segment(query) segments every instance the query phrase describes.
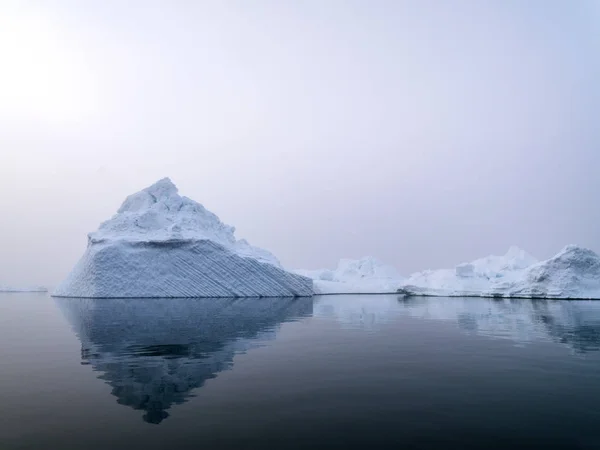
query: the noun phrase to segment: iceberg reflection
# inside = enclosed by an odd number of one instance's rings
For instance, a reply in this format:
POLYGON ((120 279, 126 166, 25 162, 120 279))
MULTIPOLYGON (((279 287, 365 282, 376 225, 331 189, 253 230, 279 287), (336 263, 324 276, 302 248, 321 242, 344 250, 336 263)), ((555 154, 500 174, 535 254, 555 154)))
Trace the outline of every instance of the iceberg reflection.
POLYGON ((231 367, 234 355, 261 345, 261 341, 273 339, 280 323, 312 314, 312 298, 176 299, 93 299, 55 298, 56 302, 72 326, 81 342, 81 356, 84 364, 90 364, 112 388, 112 393, 120 404, 144 411, 143 420, 156 425, 169 416, 168 410, 171 406, 184 403, 191 395, 192 390, 202 386, 206 380, 216 377, 218 373, 231 367))
POLYGON ((484 336, 511 340, 519 344, 523 344, 536 341, 550 341, 568 345, 575 353, 585 353, 600 350, 600 301, 588 300, 548 300, 457 297, 430 297, 382 295, 342 295, 315 297, 314 316, 333 320, 347 327, 376 330, 381 326, 397 321, 402 316, 453 323, 462 331, 484 336))
POLYGON ((600 350, 600 301, 588 300, 551 300, 464 298, 446 298, 400 297, 398 302, 410 316, 436 320, 455 321, 460 329, 465 331, 496 338, 505 338, 521 343, 543 340, 566 344, 578 353, 600 350))

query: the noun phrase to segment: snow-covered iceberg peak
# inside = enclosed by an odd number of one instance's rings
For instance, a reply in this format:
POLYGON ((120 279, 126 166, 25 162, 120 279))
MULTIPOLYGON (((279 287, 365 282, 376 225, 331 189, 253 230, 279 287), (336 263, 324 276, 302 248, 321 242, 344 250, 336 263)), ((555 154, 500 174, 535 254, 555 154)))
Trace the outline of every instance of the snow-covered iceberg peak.
POLYGON ((127 197, 115 215, 109 220, 102 223, 97 231, 90 234, 91 239, 97 241, 107 239, 152 240, 158 241, 162 240, 191 238, 206 238, 231 244, 235 242, 234 233, 234 228, 223 224, 217 216, 206 209, 200 204, 186 197, 180 196, 177 188, 169 178, 163 178, 154 184, 138 192, 127 197))
POLYGON ((246 240, 236 240, 234 227, 224 224, 217 215, 209 211, 201 204, 189 198, 179 195, 177 187, 169 178, 164 178, 148 187, 127 197, 115 215, 109 220, 102 223, 97 231, 89 234, 90 243, 119 240, 152 242, 194 240, 209 240, 229 248, 242 256, 254 258, 280 267, 278 259, 268 251, 251 246, 246 240))
POLYGON ((233 227, 225 224, 214 214, 195 201, 179 195, 177 188, 167 177, 149 187, 129 196, 111 219, 101 224, 98 230, 88 235, 88 248, 67 279, 54 292, 55 296, 76 297, 243 297, 309 296, 313 293, 311 279, 284 271, 278 261, 269 251, 251 246, 246 240, 236 240, 233 227))

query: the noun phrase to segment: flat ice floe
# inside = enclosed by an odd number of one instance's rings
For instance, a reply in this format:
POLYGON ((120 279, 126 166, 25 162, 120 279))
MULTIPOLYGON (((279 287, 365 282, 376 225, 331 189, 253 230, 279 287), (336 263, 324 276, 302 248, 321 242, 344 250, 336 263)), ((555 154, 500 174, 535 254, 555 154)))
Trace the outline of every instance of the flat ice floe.
POLYGON ((275 257, 268 251, 252 246, 245 240, 237 240, 234 235, 235 229, 221 222, 218 217, 193 200, 179 195, 176 186, 167 177, 126 199, 115 216, 100 225, 97 231, 89 234, 87 250, 68 276, 52 294, 63 297, 111 298, 154 297, 277 297, 312 296, 312 279, 285 271, 275 257))
POLYGON ((39 286, 27 287, 0 286, 0 292, 12 293, 16 293, 23 292, 23 293, 30 292, 47 292, 47 288, 39 286))

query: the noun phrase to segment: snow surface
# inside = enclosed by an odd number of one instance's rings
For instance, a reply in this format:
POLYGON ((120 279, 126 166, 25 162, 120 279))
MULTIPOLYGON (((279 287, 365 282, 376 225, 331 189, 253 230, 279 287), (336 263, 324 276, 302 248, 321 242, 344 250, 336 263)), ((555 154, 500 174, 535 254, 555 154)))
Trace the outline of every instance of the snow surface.
POLYGON ((39 286, 31 287, 18 287, 4 286, 0 286, 0 292, 14 293, 23 292, 47 292, 47 288, 39 286))
POLYGON ((396 293, 402 282, 402 279, 394 267, 387 265, 372 257, 366 257, 358 260, 346 259, 340 260, 336 269, 304 270, 297 269, 293 272, 313 279, 314 294, 344 294, 359 293, 363 294, 374 293, 396 293))
POLYGON ((127 197, 115 216, 100 225, 97 231, 89 234, 86 252, 65 280, 58 286, 53 295, 67 297, 243 297, 312 296, 312 280, 285 271, 274 256, 265 250, 254 247, 244 240, 236 240, 233 227, 222 223, 218 217, 193 200, 179 195, 176 186, 166 177, 146 189, 127 197))

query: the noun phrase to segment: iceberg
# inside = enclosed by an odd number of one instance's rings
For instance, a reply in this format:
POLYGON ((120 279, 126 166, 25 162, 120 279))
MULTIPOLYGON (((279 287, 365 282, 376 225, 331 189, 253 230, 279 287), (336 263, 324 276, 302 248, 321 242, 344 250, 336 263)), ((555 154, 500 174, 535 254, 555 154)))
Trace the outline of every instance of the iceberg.
POLYGON ((4 286, 0 285, 0 292, 7 293, 16 293, 23 292, 21 293, 34 292, 47 292, 47 288, 41 286, 21 287, 4 286))
POLYGON ((580 299, 600 299, 600 256, 591 250, 574 245, 568 245, 552 258, 532 265, 520 273, 518 277, 495 283, 484 294, 485 296, 504 297, 549 298, 580 299))
POLYGON ((295 270, 296 273, 313 279, 315 294, 374 294, 397 293, 409 296, 457 297, 547 298, 552 299, 600 299, 600 256, 591 250, 574 245, 568 245, 555 256, 545 261, 539 261, 525 251, 515 246, 510 247, 504 255, 492 255, 461 264, 452 269, 427 270, 413 274, 406 278, 402 278, 393 267, 384 264, 371 256, 357 260, 341 259, 336 269, 306 270, 295 270))
POLYGON ((453 269, 427 270, 413 274, 407 279, 401 288, 402 292, 414 295, 454 297, 459 296, 480 296, 491 288, 495 283, 518 278, 523 270, 538 262, 537 259, 518 247, 512 245, 504 256, 492 255, 459 265, 453 269))
POLYGON ((313 294, 312 279, 285 271, 270 252, 250 245, 246 240, 234 238, 235 228, 225 224, 214 214, 195 201, 179 195, 177 187, 167 177, 145 189, 129 196, 111 219, 101 224, 97 231, 89 234, 87 249, 72 271, 52 294, 58 297, 106 298, 241 297, 286 297, 309 296, 313 294))
POLYGON ((513 247, 503 256, 489 256, 472 262, 459 265, 455 269, 429 270, 411 275, 401 287, 399 292, 409 295, 460 297, 476 296, 483 297, 532 298, 589 299, 600 299, 600 256, 591 250, 574 245, 568 245, 555 256, 547 260, 539 262, 523 250, 513 247))
POLYGON ((349 259, 341 259, 336 269, 303 270, 297 269, 295 273, 311 278, 313 282, 315 294, 365 294, 388 293, 396 293, 403 280, 394 267, 387 265, 372 257, 365 257, 357 260, 349 259))

